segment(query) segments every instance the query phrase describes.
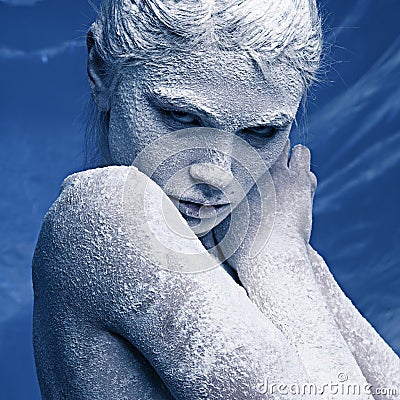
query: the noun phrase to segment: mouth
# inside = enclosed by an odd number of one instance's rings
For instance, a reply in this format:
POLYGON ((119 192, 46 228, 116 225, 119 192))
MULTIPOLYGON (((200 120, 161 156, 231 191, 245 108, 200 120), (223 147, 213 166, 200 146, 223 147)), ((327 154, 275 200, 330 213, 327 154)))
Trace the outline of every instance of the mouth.
POLYGON ((229 210, 230 209, 231 203, 214 204, 208 203, 206 204, 202 203, 198 203, 193 201, 171 198, 173 202, 177 207, 181 213, 189 217, 199 219, 203 219, 214 218, 229 210))

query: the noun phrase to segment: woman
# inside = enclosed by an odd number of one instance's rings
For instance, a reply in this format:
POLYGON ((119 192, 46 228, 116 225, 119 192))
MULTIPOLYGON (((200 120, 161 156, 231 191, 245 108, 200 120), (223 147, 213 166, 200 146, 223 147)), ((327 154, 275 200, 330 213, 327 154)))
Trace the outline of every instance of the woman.
POLYGON ((35 295, 34 328, 35 356, 44 399, 165 399, 238 399, 287 398, 291 384, 298 388, 297 396, 312 397, 315 385, 321 398, 373 398, 371 387, 391 387, 398 384, 400 368, 398 358, 342 294, 320 257, 310 248, 312 198, 316 183, 307 148, 296 146, 289 157, 288 134, 300 103, 318 67, 321 50, 320 24, 315 3, 307 0, 288 1, 126 1, 105 1, 88 35, 88 74, 100 125, 98 141, 102 168, 76 174, 65 180, 60 196, 46 216, 34 257, 33 274, 35 295), (357 393, 329 390, 328 384, 348 382, 361 390, 357 393), (263 243, 254 254, 250 251, 261 235, 263 243), (246 215, 250 223, 246 232, 239 229, 246 215), (164 223, 159 206, 169 220, 169 227, 164 223), (266 212, 271 204, 277 205, 274 214, 266 212), (269 187, 275 187, 274 200, 270 200, 269 187), (242 167, 241 159, 250 160, 248 169, 242 167), (185 275, 178 270, 203 272, 185 275))

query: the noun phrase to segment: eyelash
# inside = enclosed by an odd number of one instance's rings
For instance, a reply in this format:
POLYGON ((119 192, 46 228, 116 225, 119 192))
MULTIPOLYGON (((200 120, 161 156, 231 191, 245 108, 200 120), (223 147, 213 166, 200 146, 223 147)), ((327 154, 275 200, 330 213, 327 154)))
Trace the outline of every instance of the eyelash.
POLYGON ((175 126, 177 126, 175 125, 188 127, 189 126, 201 126, 201 122, 199 118, 193 114, 178 110, 170 109, 161 109, 162 113, 168 117, 169 119, 169 125, 175 126), (184 121, 185 116, 191 118, 193 119, 190 121, 184 121), (181 114, 181 116, 178 115, 181 114))
MULTIPOLYGON (((169 118, 169 125, 173 128, 180 127, 199 126, 203 126, 200 118, 193 114, 187 112, 174 109, 169 109, 161 108, 160 111, 169 118), (180 118, 184 119, 186 117, 192 118, 192 121, 188 121, 180 120, 180 118), (179 113, 181 115, 179 118, 179 113)), ((260 126, 262 127, 249 128, 245 128, 240 131, 246 135, 264 139, 269 139, 275 136, 279 129, 272 126, 260 126), (267 133, 263 133, 260 131, 267 129, 267 133)))
POLYGON ((254 128, 246 128, 242 129, 242 133, 246 135, 250 135, 254 137, 254 136, 258 138, 269 139, 275 136, 278 131, 278 129, 272 126, 262 126, 264 127, 254 128), (266 129, 268 131, 265 133, 261 133, 263 132, 261 131, 266 129))

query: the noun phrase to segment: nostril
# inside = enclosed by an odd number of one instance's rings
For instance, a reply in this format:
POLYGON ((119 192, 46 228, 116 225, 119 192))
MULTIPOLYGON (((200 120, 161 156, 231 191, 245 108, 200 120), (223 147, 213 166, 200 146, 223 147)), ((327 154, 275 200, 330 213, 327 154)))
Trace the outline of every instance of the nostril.
POLYGON ((223 189, 229 185, 233 180, 233 176, 231 172, 217 165, 208 163, 206 164, 195 164, 190 167, 190 174, 193 179, 203 182, 220 189, 223 189))

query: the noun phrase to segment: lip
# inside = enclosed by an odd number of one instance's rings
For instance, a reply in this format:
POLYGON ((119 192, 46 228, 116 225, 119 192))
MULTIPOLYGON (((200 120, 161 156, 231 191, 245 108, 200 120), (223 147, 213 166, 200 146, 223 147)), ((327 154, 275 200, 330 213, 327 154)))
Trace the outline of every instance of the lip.
POLYGON ((178 208, 181 213, 187 216, 199 219, 204 219, 216 217, 228 209, 232 205, 229 203, 214 204, 208 203, 201 203, 190 200, 185 199, 181 199, 171 198, 173 202, 178 208))

